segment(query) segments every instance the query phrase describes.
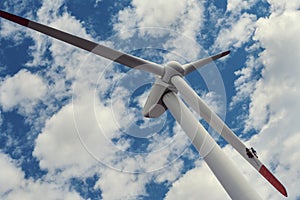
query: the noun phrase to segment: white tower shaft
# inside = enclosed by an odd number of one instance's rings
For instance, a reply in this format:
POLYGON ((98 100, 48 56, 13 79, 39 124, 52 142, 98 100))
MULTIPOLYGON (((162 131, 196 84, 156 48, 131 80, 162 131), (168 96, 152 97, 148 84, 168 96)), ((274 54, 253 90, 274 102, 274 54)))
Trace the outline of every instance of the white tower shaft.
POLYGON ((206 162, 228 194, 233 200, 256 200, 261 199, 253 188, 249 184, 229 158, 228 158, 217 144, 204 128, 198 121, 191 112, 186 106, 172 91, 164 95, 163 100, 165 104, 168 108, 176 120, 181 126, 194 145, 206 162))

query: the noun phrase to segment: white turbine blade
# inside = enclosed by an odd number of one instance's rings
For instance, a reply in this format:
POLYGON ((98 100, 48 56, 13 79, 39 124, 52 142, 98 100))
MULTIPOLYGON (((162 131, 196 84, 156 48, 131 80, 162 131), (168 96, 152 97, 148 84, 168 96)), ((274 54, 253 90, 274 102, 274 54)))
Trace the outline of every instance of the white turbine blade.
POLYGON ((256 200, 261 199, 253 188, 246 180, 234 164, 225 154, 218 145, 199 122, 192 113, 182 101, 172 92, 169 92, 163 96, 163 101, 170 111, 176 120, 181 126, 184 131, 207 164, 223 187, 228 194, 233 200, 237 200, 241 199, 246 200, 256 200))
POLYGON ((191 63, 186 64, 182 66, 184 70, 184 75, 186 75, 192 72, 198 68, 199 68, 211 62, 227 55, 231 52, 230 51, 226 51, 221 53, 220 53, 216 55, 199 60, 191 63))
POLYGON ((179 76, 174 76, 171 81, 180 93, 185 101, 213 128, 230 144, 262 175, 282 194, 287 197, 287 192, 284 186, 280 182, 263 164, 258 158, 254 151, 247 148, 244 144, 233 132, 218 116, 218 115, 211 110, 207 105, 196 93, 184 80, 184 79, 179 76))
POLYGON ((164 70, 162 66, 152 62, 118 51, 107 47, 73 35, 47 26, 39 23, 34 22, 24 18, 8 13, 0 10, 0 17, 4 18, 13 22, 29 28, 45 34, 52 37, 65 42, 72 45, 106 58, 129 67, 146 71, 153 73, 157 75, 162 76, 164 72, 164 70))

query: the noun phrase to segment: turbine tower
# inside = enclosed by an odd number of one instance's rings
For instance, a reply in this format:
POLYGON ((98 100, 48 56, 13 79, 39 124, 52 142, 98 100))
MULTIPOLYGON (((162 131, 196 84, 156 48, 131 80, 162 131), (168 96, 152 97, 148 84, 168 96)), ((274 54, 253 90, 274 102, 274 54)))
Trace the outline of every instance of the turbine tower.
POLYGON ((187 135, 206 162, 211 170, 228 194, 233 199, 244 199, 251 200, 262 199, 246 180, 236 167, 199 122, 185 104, 189 105, 213 128, 248 162, 266 179, 283 195, 287 197, 287 192, 284 186, 280 182, 265 166, 259 159, 254 149, 246 147, 238 137, 233 132, 206 104, 192 89, 185 81, 182 77, 211 62, 229 54, 230 52, 226 51, 216 55, 190 63, 182 65, 174 61, 161 65, 127 54, 70 34, 29 20, 0 10, 0 17, 4 18, 13 22, 45 34, 52 37, 70 44, 131 68, 146 71, 156 75, 156 80, 151 90, 142 112, 145 117, 151 118, 155 118, 160 116, 168 109, 187 135), (180 93, 185 103, 177 96, 178 91, 180 93))

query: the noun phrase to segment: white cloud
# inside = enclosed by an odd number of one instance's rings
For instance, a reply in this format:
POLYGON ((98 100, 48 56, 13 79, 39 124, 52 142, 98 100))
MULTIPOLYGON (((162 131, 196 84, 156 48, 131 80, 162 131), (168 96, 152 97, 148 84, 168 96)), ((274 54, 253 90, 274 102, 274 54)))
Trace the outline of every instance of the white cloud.
POLYGON ((251 14, 245 13, 238 17, 238 19, 234 18, 230 18, 222 19, 221 21, 230 26, 227 28, 222 28, 217 38, 213 47, 214 49, 218 49, 225 50, 229 48, 235 48, 235 49, 239 48, 251 39, 252 34, 254 33, 255 29, 256 16, 251 14))
MULTIPOLYGON (((122 31, 134 28, 155 27, 172 29, 176 31, 181 31, 181 33, 187 36, 193 37, 195 34, 194 32, 199 29, 199 26, 201 26, 202 15, 201 4, 193 0, 185 1, 164 1, 162 0, 153 2, 148 0, 146 1, 137 0, 133 0, 131 4, 132 4, 132 8, 128 8, 123 10, 119 12, 118 19, 119 23, 115 24, 115 29, 122 34, 122 31), (168 12, 171 10, 173 12, 168 12)), ((146 32, 155 35, 160 34, 157 29, 158 32, 146 32)), ((139 31, 144 31, 142 30, 136 30, 139 31)))
MULTIPOLYGON (((76 50, 72 47, 62 43, 50 41, 49 44, 53 59, 48 75, 59 84, 51 89, 51 94, 47 99, 51 99, 51 95, 56 95, 55 92, 60 94, 67 93, 64 83, 61 83, 61 79, 72 80, 73 89, 73 100, 72 104, 67 104, 48 120, 45 126, 36 141, 35 149, 33 155, 39 159, 41 168, 49 170, 47 177, 51 175, 54 180, 67 180, 72 177, 77 177, 81 178, 98 174, 100 177, 94 188, 101 188, 103 197, 109 199, 114 198, 119 199, 136 195, 145 194, 145 185, 153 174, 141 175, 133 175, 120 172, 114 170, 135 172, 135 170, 148 170, 149 166, 153 170, 168 164, 168 157, 171 151, 166 149, 163 154, 156 153, 147 155, 130 154, 126 151, 130 144, 130 140, 122 140, 116 144, 112 143, 111 139, 120 138, 121 133, 118 128, 126 126, 130 121, 130 116, 134 114, 129 111, 125 107, 128 95, 128 91, 121 86, 115 87, 111 94, 111 99, 100 103, 98 97, 98 92, 105 93, 107 89, 111 87, 113 82, 118 82, 122 74, 117 75, 111 70, 102 71, 109 62, 93 58, 93 56, 82 55, 82 51, 76 50), (63 66, 65 75, 60 77, 55 72, 56 66, 63 66), (111 71, 112 79, 105 79, 107 71, 111 71), (128 187, 128 193, 124 193, 124 187, 128 187), (117 180, 112 188, 112 180, 117 180), (98 80, 102 83, 97 85, 98 80), (110 108, 112 103, 114 109, 110 108)), ((84 37, 89 38, 80 22, 66 13, 61 16, 49 15, 48 11, 43 12, 43 7, 39 12, 39 18, 47 20, 51 19, 51 25, 71 32, 75 32, 84 37), (70 26, 64 27, 67 22, 70 26)), ((37 48, 36 55, 32 62, 33 66, 43 58, 44 48, 37 48)), ((170 175, 166 176, 162 173, 160 177, 160 181, 166 179, 170 180, 175 178, 170 175)), ((44 42, 41 38, 36 37, 36 46, 44 42)), ((179 167, 175 174, 179 175, 179 167)))
MULTIPOLYGON (((254 77, 255 73, 257 73, 262 66, 261 62, 253 56, 251 54, 250 57, 249 55, 245 64, 246 66, 235 72, 235 74, 238 78, 236 79, 234 83, 237 94, 236 95, 232 97, 232 101, 230 104, 230 109, 235 108, 233 107, 239 103, 244 102, 248 98, 249 98, 255 89, 255 85, 258 84, 256 79, 254 77)), ((251 53, 251 47, 249 50, 248 48, 248 52, 251 53)), ((255 44, 253 48, 257 48, 255 44)))
POLYGON ((1 26, 0 33, 1 37, 7 39, 7 40, 11 40, 17 44, 21 42, 24 38, 24 31, 22 27, 7 21, 1 20, 1 26))
POLYGON ((0 128, 2 126, 3 122, 2 112, 0 110, 0 128))
MULTIPOLYGON (((175 180, 179 177, 183 168, 183 161, 179 159, 170 165, 156 171, 145 173, 129 173, 113 170, 109 168, 104 169, 98 181, 95 185, 95 188, 100 188, 102 192, 103 199, 115 200, 120 199, 138 199, 138 196, 148 196, 146 189, 146 184, 165 183, 169 184, 175 180)), ((152 157, 151 154, 146 158, 148 160, 146 165, 156 165, 156 163, 165 162, 164 157, 169 155, 164 151, 162 155, 152 157)), ((137 159, 138 162, 146 162, 142 159, 137 159)))
POLYGON ((68 190, 68 187, 54 183, 47 182, 35 181, 31 179, 25 179, 23 171, 17 167, 16 163, 8 156, 0 152, 0 164, 1 168, 0 177, 0 189, 1 199, 7 200, 22 199, 26 199, 37 200, 42 198, 47 200, 62 199, 81 199, 79 195, 75 192, 68 190))
POLYGON ((52 19, 54 19, 58 17, 59 9, 62 8, 63 5, 65 1, 63 0, 56 0, 52 1, 44 0, 42 1, 42 5, 39 9, 37 13, 38 18, 44 23, 48 23, 52 22, 52 19))
POLYGON ((145 186, 148 181, 148 177, 147 175, 139 174, 128 174, 123 172, 119 172, 114 170, 108 169, 109 170, 105 170, 103 174, 95 186, 101 188, 103 200, 117 200, 121 199, 128 200, 135 198, 140 195, 146 195, 146 190, 145 186))
MULTIPOLYGON (((252 56, 248 57, 246 67, 235 73, 240 76, 235 83, 239 94, 234 99, 232 105, 243 100, 246 96, 251 98, 250 111, 249 117, 246 122, 246 130, 254 128, 260 132, 247 142, 247 144, 256 148, 262 161, 271 169, 287 188, 290 200, 299 198, 299 190, 295 188, 299 185, 299 154, 296 146, 300 128, 297 121, 300 108, 298 101, 299 97, 299 78, 300 71, 298 66, 300 62, 298 54, 300 43, 299 32, 300 28, 297 22, 300 20, 299 10, 299 5, 300 1, 294 1, 290 4, 286 1, 268 1, 271 3, 272 13, 269 17, 259 19, 257 23, 255 17, 247 14, 243 14, 244 18, 240 19, 241 24, 234 28, 234 24, 227 31, 225 28, 225 38, 220 34, 216 44, 223 47, 230 46, 240 47, 243 43, 251 39, 253 34, 256 41, 259 45, 255 44, 252 48, 263 47, 263 51, 258 59, 252 56), (262 78, 257 81, 253 76, 260 66, 263 66, 262 78), (241 32, 245 37, 240 35, 241 32)), ((194 174, 190 176, 189 175, 202 168, 200 167, 190 171, 175 183, 168 193, 166 198, 174 199, 182 197, 186 198, 195 192, 198 198, 203 193, 207 195, 204 199, 212 195, 217 195, 216 199, 223 199, 223 191, 216 191, 216 188, 212 189, 206 185, 198 187, 202 180, 193 184, 193 178, 198 176, 194 174), (207 194, 204 192, 213 190, 214 194, 207 194), (201 189, 199 188, 204 188, 201 194, 196 193, 201 189)), ((282 199, 282 196, 248 164, 228 146, 224 149, 233 159, 238 165, 245 175, 264 199, 282 199)), ((233 4, 239 1, 231 1, 231 7, 243 5, 233 4)), ((249 48, 250 53, 253 49, 249 48)))
MULTIPOLYGON (((116 23, 114 25, 114 29, 121 39, 127 39, 131 37, 135 37, 156 38, 151 40, 146 40, 146 45, 144 44, 144 49, 150 48, 160 50, 165 50, 169 52, 162 54, 159 55, 163 57, 163 62, 165 63, 171 60, 176 60, 182 63, 190 62, 199 59, 203 50, 197 42, 197 36, 199 36, 199 31, 203 25, 204 8, 203 7, 204 1, 197 2, 193 0, 183 1, 149 1, 134 0, 131 4, 133 6, 124 9, 119 12, 116 23), (157 38, 163 38, 158 41, 157 38)), ((136 40, 131 43, 136 45, 136 40)))
POLYGON ((240 14, 241 11, 245 9, 247 10, 251 8, 257 1, 258 0, 228 0, 227 3, 227 11, 233 12, 235 14, 240 14))
MULTIPOLYGON (((178 179, 181 175, 182 171, 184 168, 184 164, 183 160, 179 159, 177 160, 168 166, 158 171, 156 171, 154 176, 155 178, 155 182, 158 183, 162 183, 167 182, 168 184, 172 183, 178 179)), ((185 152, 189 150, 187 148, 185 152)), ((186 137, 185 134, 184 136, 186 137)), ((183 155, 184 157, 184 154, 183 155)))
POLYGON ((174 23, 179 17, 185 8, 185 2, 183 1, 179 1, 173 2, 170 5, 170 1, 156 1, 158 2, 149 1, 133 0, 132 3, 133 7, 136 7, 135 11, 138 17, 141 21, 138 22, 140 27, 151 27, 155 26, 164 27, 169 26, 169 25, 174 23), (168 10, 172 10, 174 12, 167 12, 168 10))
POLYGON ((223 101, 224 99, 215 92, 213 91, 209 91, 211 92, 203 93, 202 92, 201 97, 205 103, 209 106, 209 108, 220 116, 224 115, 226 109, 223 101))
MULTIPOLYGON (((251 98, 252 99, 249 117, 249 125, 256 122, 256 118, 264 115, 264 120, 269 120, 264 125, 260 124, 261 129, 260 133, 254 140, 255 144, 263 150, 268 156, 267 161, 275 166, 275 171, 282 176, 283 183, 286 183, 291 199, 295 199, 300 195, 299 190, 295 190, 295 185, 299 185, 299 168, 295 167, 299 165, 300 154, 294 152, 297 148, 294 142, 297 138, 300 129, 298 121, 300 106, 298 99, 300 98, 298 90, 300 86, 299 77, 300 73, 299 66, 300 60, 297 52, 300 52, 300 38, 298 33, 300 28, 299 24, 300 16, 298 10, 293 10, 289 6, 282 14, 274 13, 268 18, 259 20, 258 24, 258 28, 255 35, 255 39, 259 41, 261 45, 265 50, 261 53, 260 58, 265 67, 263 71, 261 80, 257 83, 256 88, 251 98), (263 145, 260 141, 270 141, 263 145)), ((275 3, 271 6, 278 6, 278 2, 275 3)))
MULTIPOLYGON (((44 100, 49 100, 48 107, 55 106, 51 101, 51 97, 60 98, 64 96, 70 97, 71 93, 66 86, 65 81, 72 81, 74 100, 73 104, 69 103, 61 108, 56 114, 50 117, 37 139, 34 154, 39 159, 41 168, 50 170, 49 176, 54 175, 50 180, 66 181, 72 177, 82 177, 99 174, 99 179, 94 187, 102 190, 104 198, 109 199, 128 198, 139 195, 146 195, 145 185, 154 179, 159 183, 177 180, 183 165, 181 160, 176 161, 172 169, 150 174, 128 174, 115 171, 98 163, 94 158, 99 158, 104 163, 122 170, 148 169, 149 166, 156 169, 169 162, 168 158, 174 149, 170 148, 155 154, 133 156, 123 153, 119 154, 107 144, 113 138, 120 138, 120 133, 112 120, 126 126, 130 117, 136 114, 126 110, 125 103, 127 92, 122 88, 115 88, 111 101, 118 106, 120 113, 113 113, 109 106, 95 98, 94 88, 100 89, 100 93, 107 90, 118 77, 112 72, 112 80, 108 79, 97 88, 96 83, 108 62, 93 56, 82 55, 81 51, 60 42, 50 40, 44 41, 44 37, 33 34, 35 44, 32 48, 33 61, 27 64, 34 66, 38 65, 42 59, 47 46, 52 54, 54 60, 48 63, 49 69, 46 76, 52 78, 55 85, 50 88, 44 100), (75 123, 79 132, 88 148, 84 148, 78 137, 75 127, 75 123), (64 66, 63 75, 58 75, 55 71, 60 66, 64 66), (114 118, 113 114, 120 114, 118 118, 114 118)), ((222 48, 233 46, 238 48, 250 39, 257 24, 258 28, 255 37, 266 49, 262 56, 262 62, 269 67, 264 72, 264 80, 256 84, 251 107, 250 121, 255 127, 262 128, 261 134, 250 141, 265 155, 265 160, 270 163, 275 151, 286 164, 297 166, 298 154, 294 150, 298 126, 289 127, 289 123, 297 124, 296 117, 282 124, 282 117, 288 118, 287 112, 292 116, 297 116, 297 109, 292 110, 293 105, 297 105, 298 94, 297 90, 296 67, 289 68, 290 72, 281 73, 282 66, 295 66, 294 61, 299 50, 297 42, 290 42, 290 38, 297 37, 296 31, 300 29, 294 24, 298 19, 298 14, 291 12, 279 17, 273 16, 267 19, 262 19, 258 24, 254 23, 256 19, 253 15, 243 14, 238 22, 230 24, 229 28, 222 30, 216 46, 222 48), (267 146, 260 145, 260 141, 273 141, 275 136, 283 141, 285 151, 281 152, 277 147, 281 145, 276 140, 267 146), (270 109, 272 116, 271 120, 265 125, 265 105, 271 105, 270 109), (284 135, 270 134, 278 130, 282 132, 289 131, 291 139, 284 141, 284 135), (277 73, 281 75, 279 80, 271 78, 271 74, 277 73), (277 59, 282 56, 282 51, 287 58, 280 63, 277 59), (276 129, 280 124, 286 126, 286 129, 276 129), (281 44, 287 45, 283 52, 281 44), (261 97, 261 91, 268 95, 261 97), (283 43, 279 43, 279 38, 284 39, 283 43), (295 51, 286 51, 293 48, 295 51), (285 29, 290 31, 285 34, 285 29), (287 76, 290 81, 285 81, 287 76), (285 105, 288 100, 289 104, 285 105)), ((169 28, 188 36, 194 41, 202 24, 202 5, 194 1, 181 1, 177 4, 172 1, 164 1, 158 2, 133 0, 132 7, 120 11, 118 17, 119 23, 114 25, 116 30, 121 32, 134 27, 153 26, 169 28), (174 12, 165 12, 173 9, 174 12)), ((224 198, 224 192, 221 187, 216 190, 216 180, 206 167, 202 166, 189 172, 176 182, 170 190, 166 198, 187 197, 186 192, 195 192, 200 197, 207 198, 207 196, 218 199, 224 198)), ((57 11, 61 6, 63 1, 44 1, 43 6, 38 13, 38 17, 41 21, 90 39, 83 26, 77 19, 66 13, 59 15, 57 11)), ((174 37, 164 45, 189 59, 195 59, 200 51, 194 43, 186 43, 179 37, 174 37)), ((29 95, 34 103, 45 95, 44 82, 41 78, 26 71, 21 71, 20 74, 28 78, 29 83, 25 83, 19 74, 5 80, 2 85, 10 86, 14 90, 18 90, 7 83, 9 79, 17 80, 30 86, 32 82, 41 86, 40 92, 29 95)), ((59 189, 61 185, 55 182, 47 184, 43 180, 27 182, 35 186, 27 190, 27 195, 40 194, 55 191, 58 195, 62 191, 68 193, 66 188, 59 189)), ((299 180, 293 175, 298 173, 297 169, 289 170, 284 165, 280 165, 275 170, 282 178, 284 174, 295 178, 290 181, 285 177, 293 197, 298 195, 296 186, 299 180)), ((11 101, 1 99, 8 110, 21 105, 21 101, 33 90, 28 91, 30 87, 22 88, 23 96, 11 101)), ((153 150, 162 147, 174 138, 157 136, 152 138, 149 150, 153 150)), ((13 168, 14 178, 10 184, 9 188, 18 187, 17 182, 23 179, 23 173, 13 168)), ((178 146, 174 145, 175 150, 186 147, 187 141, 182 134, 175 137, 178 146)), ((242 85, 251 75, 251 70, 246 69, 239 72, 242 76, 237 85, 242 85)), ((129 148, 131 140, 123 140, 116 145, 121 152, 129 148)), ((72 191, 69 198, 79 198, 72 191)), ((263 196, 273 195, 269 189, 263 196)), ((235 1, 231 1, 231 7, 238 6, 235 1)), ((132 33, 125 35, 120 34, 127 39, 132 33)), ((156 34, 151 31, 146 34, 156 34)), ((145 94, 140 98, 145 100, 145 94)), ((173 129, 179 132, 178 127, 173 129)), ((251 88, 247 94, 255 87, 251 88)))
POLYGON ((55 115, 47 122, 45 127, 42 133, 38 137, 36 141, 36 145, 33 154, 35 156, 39 159, 41 168, 46 169, 53 173, 60 169, 65 169, 66 173, 68 173, 68 176, 76 176, 77 172, 79 173, 86 170, 88 168, 95 162, 85 149, 84 149, 76 132, 73 116, 73 109, 72 105, 66 105, 55 115))
POLYGON ((176 200, 183 199, 189 200, 200 199, 210 199, 214 200, 223 199, 230 199, 229 197, 219 183, 210 170, 207 165, 202 162, 202 164, 196 168, 190 170, 180 178, 180 179, 173 183, 171 188, 168 192, 165 197, 166 200, 172 199, 176 200))
MULTIPOLYGON (((2 106, 9 108, 20 107, 20 101, 29 95, 34 100, 41 99, 50 111, 56 111, 54 115, 48 118, 41 116, 39 120, 44 120, 44 126, 36 140, 33 155, 38 159, 40 167, 49 171, 44 180, 32 181, 23 180, 24 172, 16 173, 16 181, 12 181, 10 188, 14 187, 14 192, 9 193, 8 199, 19 199, 20 194, 25 198, 32 199, 47 195, 49 199, 55 198, 72 199, 79 199, 78 193, 68 192, 69 179, 73 177, 84 178, 96 174, 100 177, 96 184, 95 189, 101 188, 103 199, 126 199, 141 195, 146 195, 146 184, 155 179, 159 183, 176 181, 184 164, 181 160, 173 161, 181 154, 188 142, 184 135, 176 135, 170 139, 166 136, 152 138, 147 154, 131 154, 125 151, 130 147, 130 140, 121 140, 116 144, 112 143, 111 139, 119 139, 122 133, 118 131, 120 127, 126 127, 135 113, 128 111, 125 105, 129 94, 122 86, 114 88, 111 94, 111 99, 104 102, 99 102, 98 93, 104 94, 120 76, 108 69, 104 70, 109 62, 86 54, 82 51, 61 42, 56 41, 32 31, 26 31, 27 35, 32 37, 34 44, 30 49, 31 60, 27 62, 27 66, 33 67, 46 65, 48 71, 43 74, 44 77, 39 77, 26 71, 22 71, 10 79, 16 77, 13 82, 20 87, 24 86, 23 79, 19 78, 24 76, 30 81, 24 84, 29 84, 24 90, 22 98, 15 98, 11 101, 3 100, 2 106), (57 111, 54 99, 59 100, 73 95, 73 103, 67 103, 57 111), (159 170, 155 172, 142 174, 129 174, 124 172, 144 171, 159 170), (158 170, 169 164, 171 159, 174 163, 174 168, 158 170), (46 51, 50 52, 53 59, 44 61, 46 51), (29 186, 20 189, 16 182, 23 182, 29 186), (39 89, 32 90, 31 82, 42 88, 39 93, 39 89), (72 94, 66 84, 68 80, 74 89, 72 94), (112 79, 105 77, 107 71, 111 71, 112 79), (97 82, 101 75, 104 80, 97 86, 97 82), (48 88, 43 83, 51 83, 48 88), (171 148, 163 148, 168 144, 171 148), (163 137, 167 140, 158 140, 163 137), (16 79, 21 79, 17 84, 16 79), (111 109, 111 104, 116 107, 111 109)), ((119 13, 120 19, 125 18, 123 24, 133 20, 127 16, 139 15, 139 21, 135 22, 139 26, 164 26, 168 28, 173 27, 178 31, 193 37, 201 24, 201 9, 196 1, 180 2, 176 3, 160 1, 162 10, 156 7, 157 3, 147 2, 155 11, 155 15, 148 10, 143 1, 133 1, 136 10, 125 10, 119 13), (165 17, 161 18, 165 11, 169 9, 171 4, 175 12, 165 17), (179 24, 177 29, 177 19, 179 24)), ((63 1, 45 1, 37 13, 38 21, 92 40, 81 23, 75 18, 61 8, 63 1), (62 9, 64 13, 58 13, 62 9)), ((1 33, 7 36, 19 30, 11 30, 1 33)), ((176 44, 169 44, 170 49, 183 43, 179 39, 176 44)), ((10 89, 7 95, 12 98, 15 94, 10 89)), ((109 46, 113 43, 103 42, 109 46)), ((191 57, 196 57, 194 51, 191 57)), ((10 85, 6 84, 6 88, 10 85)))
MULTIPOLYGON (((36 32, 29 30, 31 31, 27 33, 32 37, 34 41, 34 45, 30 47, 30 53, 33 59, 25 64, 28 66, 39 66, 47 64, 53 64, 63 66, 74 71, 74 68, 78 66, 76 64, 80 63, 80 59, 84 61, 87 55, 82 52, 86 52, 63 42, 57 40, 36 32), (46 50, 50 50, 52 57, 55 60, 51 62, 46 60, 44 55, 46 50), (68 59, 72 54, 78 54, 72 58, 76 60, 68 59)), ((88 35, 81 22, 69 13, 65 12, 59 14, 59 8, 63 5, 63 1, 56 1, 54 2, 44 1, 42 7, 38 10, 37 14, 39 23, 42 23, 54 28, 59 29, 72 34, 82 37, 86 39, 92 40, 91 36, 88 35), (68 24, 68 26, 65 25, 68 24)))
POLYGON ((16 74, 12 77, 7 77, 1 82, 0 87, 0 102, 4 111, 8 111, 17 107, 21 110, 21 112, 27 113, 31 113, 36 105, 39 101, 46 93, 47 87, 43 81, 42 78, 35 74, 33 74, 25 70, 21 70, 16 74))
MULTIPOLYGON (((299 197, 299 190, 295 188, 299 183, 299 163, 300 155, 296 150, 295 141, 298 141, 298 137, 300 128, 298 122, 300 106, 298 99, 300 98, 298 90, 300 86, 299 77, 300 73, 299 66, 300 60, 298 55, 300 43, 299 31, 300 27, 298 22, 300 19, 300 15, 298 10, 300 1, 295 1, 287 3, 287 1, 269 1, 271 4, 272 12, 270 16, 266 18, 260 18, 256 24, 257 28, 254 35, 256 42, 264 49, 257 60, 252 63, 263 66, 261 77, 258 81, 253 80, 252 74, 254 67, 249 65, 240 72, 242 75, 236 82, 240 91, 237 97, 243 99, 246 95, 251 99, 249 115, 246 121, 246 130, 253 128, 258 131, 257 135, 251 138, 250 142, 260 153, 267 166, 272 166, 273 170, 284 184, 287 188, 290 200, 299 197), (250 82, 250 89, 242 88, 250 82)), ((261 192, 266 199, 279 199, 282 197, 272 188, 261 192)))
MULTIPOLYGON (((46 121, 45 126, 36 141, 35 149, 33 155, 38 158, 41 168, 49 170, 46 178, 50 180, 54 181, 48 190, 57 188, 61 186, 57 182, 66 182, 72 177, 84 177, 96 174, 101 174, 101 171, 107 169, 107 174, 112 174, 114 180, 118 174, 122 174, 124 181, 114 187, 121 191, 128 184, 136 187, 134 194, 144 193, 145 189, 139 190, 138 188, 144 188, 147 181, 137 182, 130 175, 119 172, 116 175, 115 171, 99 163, 93 156, 100 159, 106 164, 111 164, 111 162, 116 162, 116 166, 122 169, 134 170, 137 160, 124 156, 124 153, 118 156, 114 153, 119 150, 116 146, 112 146, 111 139, 119 136, 121 132, 115 132, 120 128, 113 123, 114 119, 126 126, 127 120, 115 119, 109 106, 105 107, 100 102, 96 102, 96 110, 94 110, 94 90, 96 87, 97 80, 109 62, 94 58, 90 55, 87 68, 87 55, 82 55, 83 52, 63 43, 47 39, 43 36, 33 33, 33 38, 35 43, 33 47, 34 51, 29 52, 33 55, 32 61, 28 63, 28 66, 34 66, 39 65, 44 58, 45 51, 48 46, 54 60, 48 62, 49 68, 44 78, 50 78, 54 83, 49 88, 48 95, 43 99, 48 107, 55 107, 52 97, 59 99, 64 96, 71 96, 66 86, 65 81, 70 81, 74 88, 73 95, 74 95, 73 104, 68 104, 64 106, 54 115, 46 121), (64 67, 61 74, 57 73, 58 66, 64 67), (86 147, 81 143, 85 141, 86 147), (99 125, 97 119, 101 122, 99 125)), ((61 16, 57 14, 57 10, 60 6, 61 2, 44 1, 42 8, 38 12, 39 21, 46 23, 51 22, 52 26, 75 33, 86 38, 91 38, 86 33, 81 23, 73 17, 65 13, 61 16)), ((124 104, 122 96, 126 95, 126 91, 116 88, 112 101, 118 104, 120 115, 116 113, 116 116, 125 118, 124 104)), ((103 196, 107 196, 114 195, 114 191, 107 189, 111 187, 104 175, 98 182, 103 190, 103 196)), ((112 84, 110 79, 104 84, 99 85, 99 90, 103 92, 112 84)), ((39 193, 29 189, 27 194, 22 193, 24 196, 33 199, 32 195, 36 195, 39 193)), ((35 185, 40 192, 46 194, 42 179, 40 185, 35 185)), ((28 93, 36 92, 33 97, 38 98, 38 90, 32 90, 32 85, 30 85, 28 93)), ((118 144, 118 147, 128 148, 128 140, 118 144)), ((18 199, 16 195, 22 194, 21 193, 11 193, 10 197, 18 199)), ((44 86, 39 82, 35 82, 39 87, 44 86)), ((11 99, 14 101, 4 101, 11 104, 17 99, 11 99)), ((27 77, 29 81, 36 80, 31 77, 27 77)), ((10 89, 8 95, 14 96, 10 89)), ((67 199, 67 196, 60 195, 63 199, 67 199)), ((70 199, 77 199, 73 195, 70 199)), ((21 81, 17 83, 22 86, 21 81)), ((12 104, 16 106, 17 102, 12 104)))
POLYGON ((0 153, 0 164, 1 168, 0 175, 0 193, 3 194, 13 189, 19 185, 23 177, 23 176, 22 172, 18 170, 15 166, 15 165, 9 157, 2 153, 0 153))
POLYGON ((286 11, 292 10, 296 10, 300 8, 300 1, 298 0, 293 1, 285 0, 268 0, 268 2, 271 6, 271 9, 272 13, 276 13, 281 14, 286 11))
MULTIPOLYGON (((73 104, 68 104, 48 120, 44 128, 37 139, 34 154, 39 159, 41 168, 49 170, 54 179, 65 180, 74 177, 85 177, 97 173, 100 177, 94 188, 101 188, 103 199, 124 199, 139 195, 146 195, 145 185, 155 177, 156 182, 161 183, 165 181, 169 183, 177 179, 183 166, 182 160, 175 161, 183 152, 189 143, 186 136, 181 132, 170 138, 166 135, 156 135, 150 139, 150 144, 148 148, 149 154, 133 154, 126 152, 130 144, 130 140, 122 140, 113 146, 111 139, 120 138, 119 127, 126 127, 134 113, 124 107, 129 95, 127 90, 122 86, 113 88, 110 101, 100 102, 94 92, 95 86, 100 93, 104 93, 115 81, 119 82, 120 76, 111 71, 112 79, 101 78, 101 85, 96 86, 98 79, 107 63, 101 59, 93 61, 92 55, 88 57, 89 61, 87 68, 85 58, 82 52, 62 43, 50 41, 50 49, 54 59, 51 64, 55 70, 55 66, 64 66, 67 80, 73 80, 73 104), (151 171, 160 169, 170 164, 170 160, 175 163, 167 170, 163 169, 153 173, 141 174, 128 174, 114 170, 134 172, 151 171), (106 166, 99 164, 103 162, 106 166), (109 108, 113 104, 113 109, 109 108)), ((185 12, 183 17, 177 22, 178 17, 172 15, 161 24, 158 16, 150 14, 142 1, 134 1, 134 9, 125 9, 119 13, 120 28, 129 21, 133 24, 152 26, 166 26, 189 36, 195 38, 202 21, 201 17, 202 11, 199 3, 193 4, 194 1, 182 2, 178 5, 170 4, 176 6, 184 5, 184 10, 179 12, 185 12), (140 21, 133 23, 132 15, 140 15, 140 21)), ((68 14, 57 16, 53 14, 49 16, 47 12, 39 12, 39 19, 53 19, 51 25, 66 30, 66 22, 71 25, 69 31, 78 33, 86 38, 90 37, 85 33, 83 25, 68 14)), ((180 53, 189 52, 186 56, 190 59, 196 59, 200 48, 192 42, 185 44, 186 38, 170 38, 166 46, 170 49, 175 49, 180 53), (195 51, 191 51, 191 45, 195 51)), ((37 56, 33 59, 33 63, 43 57, 43 49, 38 49, 37 56)), ((53 93, 57 90, 61 93, 63 88, 55 87, 53 93)), ((36 42, 45 42, 38 38, 36 42)), ((153 6, 157 3, 147 2, 153 6)), ((59 81, 59 76, 55 80, 59 81)))
MULTIPOLYGON (((117 20, 118 20, 116 24, 114 24, 114 30, 119 34, 120 38, 125 39, 132 36, 136 33, 143 36, 161 37, 166 35, 170 39, 163 45, 163 49, 171 50, 171 54, 176 54, 178 60, 178 55, 185 59, 190 60, 197 59, 200 49, 196 41, 196 38, 203 24, 203 14, 204 10, 202 6, 203 2, 198 2, 193 0, 183 1, 176 1, 176 2, 168 0, 152 1, 132 0, 132 7, 120 11, 117 20)), ((171 58, 175 57, 167 54, 165 58, 169 57, 171 58)))
MULTIPOLYGON (((299 50, 300 39, 298 35, 299 26, 297 25, 297 21, 299 18, 299 13, 295 11, 289 11, 291 12, 286 12, 280 16, 272 15, 267 19, 262 19, 258 21, 258 28, 255 35, 255 39, 259 40, 261 44, 266 50, 263 51, 260 56, 260 60, 265 67, 262 73, 262 79, 256 83, 256 89, 251 98, 252 102, 250 109, 250 124, 256 124, 256 120, 258 116, 264 116, 265 120, 267 116, 263 114, 268 112, 271 114, 279 113, 283 111, 289 110, 293 111, 298 104, 296 103, 297 95, 297 87, 299 86, 298 77, 300 71, 297 66, 300 60, 297 54, 299 50)), ((262 126, 258 126, 259 129, 262 126)))

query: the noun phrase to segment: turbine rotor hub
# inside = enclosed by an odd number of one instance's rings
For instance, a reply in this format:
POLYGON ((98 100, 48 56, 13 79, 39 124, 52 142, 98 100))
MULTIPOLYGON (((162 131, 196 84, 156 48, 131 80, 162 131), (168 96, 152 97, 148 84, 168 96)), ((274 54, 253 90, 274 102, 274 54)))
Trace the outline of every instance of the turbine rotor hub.
POLYGON ((177 75, 181 76, 181 78, 184 74, 184 70, 183 68, 178 62, 174 61, 171 61, 167 63, 164 67, 164 73, 162 77, 161 78, 162 81, 166 83, 170 84, 170 82, 172 78, 173 77, 177 75))

